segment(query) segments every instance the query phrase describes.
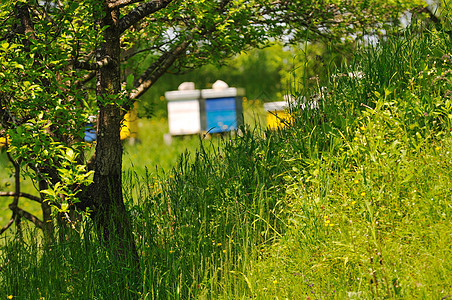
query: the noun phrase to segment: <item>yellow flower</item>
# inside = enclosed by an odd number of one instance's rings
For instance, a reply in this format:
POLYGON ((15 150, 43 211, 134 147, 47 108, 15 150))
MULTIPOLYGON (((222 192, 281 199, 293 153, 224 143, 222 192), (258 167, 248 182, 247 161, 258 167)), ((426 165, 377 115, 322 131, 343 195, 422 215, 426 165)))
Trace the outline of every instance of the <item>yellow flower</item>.
POLYGON ((224 253, 228 252, 224 249, 223 252, 224 253))
POLYGON ((356 204, 356 201, 352 201, 351 204, 352 206, 356 204))
POLYGON ((441 149, 442 148, 438 146, 434 149, 437 151, 441 149))
POLYGON ((9 295, 8 294, 7 299, 13 299, 13 295, 9 295))
POLYGON ((277 284, 277 280, 275 279, 273 282, 273 284, 277 284))
POLYGON ((366 194, 365 192, 362 192, 361 195, 362 196, 364 197, 366 194))
POLYGON ((359 183, 359 181, 360 180, 356 179, 354 181, 355 184, 359 183))
POLYGON ((354 139, 354 141, 358 141, 358 137, 354 137, 353 141, 354 139))
POLYGON ((217 246, 222 246, 222 243, 217 243, 217 246))
POLYGON ((170 255, 171 254, 175 252, 172 250, 169 251, 170 255))
POLYGON ((364 126, 361 126, 360 128, 363 132, 366 128, 364 126))

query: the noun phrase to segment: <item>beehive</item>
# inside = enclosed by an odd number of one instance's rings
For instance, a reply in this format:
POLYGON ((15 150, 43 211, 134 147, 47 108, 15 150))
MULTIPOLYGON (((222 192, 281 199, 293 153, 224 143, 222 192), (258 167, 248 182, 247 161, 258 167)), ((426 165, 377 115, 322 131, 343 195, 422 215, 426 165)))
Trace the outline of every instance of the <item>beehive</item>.
POLYGON ((287 101, 279 101, 277 102, 272 102, 264 103, 264 108, 266 112, 266 119, 268 128, 274 130, 279 128, 283 128, 292 122, 292 117, 288 110, 289 106, 287 101))
POLYGON ((137 104, 135 103, 133 107, 124 117, 120 133, 121 140, 128 138, 132 139, 136 139, 138 135, 138 119, 137 108, 137 104))
POLYGON ((170 91, 165 93, 165 97, 168 101, 168 122, 170 135, 183 135, 201 133, 200 104, 200 98, 201 94, 199 90, 178 90, 176 91, 170 91))
POLYGON ((235 130, 241 125, 243 124, 243 115, 242 98, 244 94, 244 89, 236 88, 223 87, 225 88, 209 89, 205 89, 201 91, 201 96, 202 100, 201 109, 202 114, 201 118, 202 122, 202 130, 207 132, 214 133, 225 132, 235 130))

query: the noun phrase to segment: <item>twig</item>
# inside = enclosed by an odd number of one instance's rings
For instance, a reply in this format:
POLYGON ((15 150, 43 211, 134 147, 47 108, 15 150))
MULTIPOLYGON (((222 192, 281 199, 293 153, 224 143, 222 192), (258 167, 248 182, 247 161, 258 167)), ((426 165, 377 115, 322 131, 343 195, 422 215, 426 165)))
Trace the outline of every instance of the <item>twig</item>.
MULTIPOLYGON (((14 172, 15 184, 15 189, 13 201, 11 205, 15 207, 17 207, 19 202, 19 196, 21 192, 21 188, 20 175, 21 170, 20 165, 20 161, 17 161, 13 159, 10 153, 11 152, 7 152, 7 156, 10 161, 13 165, 15 170, 14 172)), ((15 222, 16 226, 16 234, 19 239, 22 240, 22 233, 21 218, 20 214, 16 215, 17 214, 13 213, 13 218, 15 222)))
POLYGON ((374 109, 363 103, 359 103, 361 104, 359 105, 367 108, 371 110, 375 110, 374 109))
POLYGON ((0 229, 0 235, 4 232, 14 223, 15 217, 15 213, 13 212, 12 216, 7 224, 0 229))

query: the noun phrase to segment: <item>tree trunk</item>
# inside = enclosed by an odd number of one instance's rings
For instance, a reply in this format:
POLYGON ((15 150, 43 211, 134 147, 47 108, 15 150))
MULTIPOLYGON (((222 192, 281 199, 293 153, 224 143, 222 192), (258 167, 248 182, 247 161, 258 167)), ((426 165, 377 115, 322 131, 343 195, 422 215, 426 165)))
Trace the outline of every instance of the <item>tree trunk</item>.
MULTIPOLYGON (((123 151, 120 136, 120 129, 122 118, 122 111, 117 99, 120 92, 120 69, 119 65, 120 57, 120 35, 117 25, 119 17, 119 10, 108 11, 106 3, 102 3, 105 10, 104 18, 99 21, 100 28, 108 27, 104 32, 104 43, 100 47, 97 54, 97 62, 104 61, 106 57, 109 61, 97 71, 97 93, 99 110, 97 143, 96 148, 93 184, 90 188, 90 197, 95 206, 93 216, 97 231, 102 241, 112 250, 123 266, 135 272, 139 277, 139 259, 134 240, 131 222, 123 201, 122 186, 122 155, 123 151)), ((137 281, 138 277, 132 280, 137 281)))

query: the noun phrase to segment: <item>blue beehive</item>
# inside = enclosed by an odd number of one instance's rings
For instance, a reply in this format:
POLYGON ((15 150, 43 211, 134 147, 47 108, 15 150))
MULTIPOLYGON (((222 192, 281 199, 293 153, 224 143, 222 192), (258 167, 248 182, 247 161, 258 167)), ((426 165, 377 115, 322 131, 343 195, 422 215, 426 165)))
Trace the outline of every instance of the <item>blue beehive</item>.
POLYGON ((235 130, 241 125, 243 124, 243 117, 242 98, 244 94, 244 90, 239 88, 229 88, 224 82, 218 81, 214 84, 213 89, 206 89, 201 91, 201 126, 203 131, 214 133, 225 132, 235 130), (220 87, 218 87, 218 83, 220 83, 220 87))

